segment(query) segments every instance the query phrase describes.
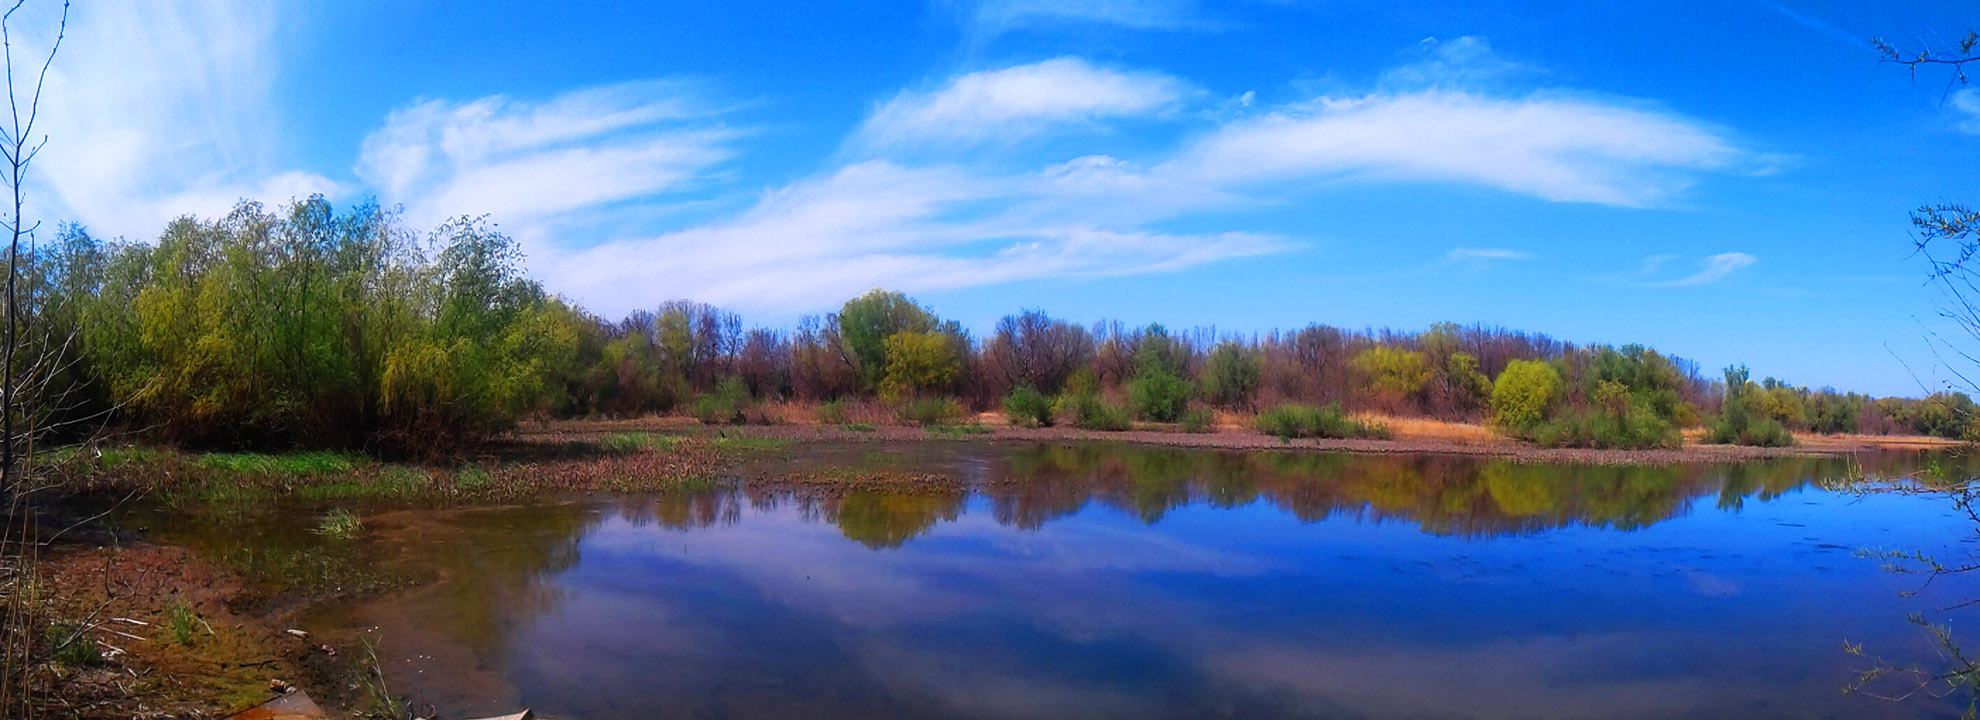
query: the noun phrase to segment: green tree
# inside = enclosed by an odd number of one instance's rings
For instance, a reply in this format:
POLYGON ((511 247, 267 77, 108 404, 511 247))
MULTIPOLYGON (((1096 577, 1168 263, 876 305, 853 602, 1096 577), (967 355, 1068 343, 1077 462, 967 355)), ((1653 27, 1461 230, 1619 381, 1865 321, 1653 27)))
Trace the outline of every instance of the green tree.
POLYGON ((1211 350, 1207 359, 1202 380, 1205 397, 1211 402, 1226 406, 1249 406, 1256 392, 1262 372, 1261 356, 1256 349, 1236 341, 1224 341, 1211 350))
POLYGON ((1547 363, 1535 360, 1514 360, 1507 365, 1494 382, 1492 394, 1493 415, 1496 422, 1504 427, 1519 431, 1528 431, 1544 421, 1559 391, 1561 382, 1558 373, 1547 363))
POLYGON ((915 397, 928 393, 944 394, 951 390, 960 370, 959 360, 950 337, 936 332, 896 332, 884 340, 884 355, 887 363, 881 389, 884 396, 900 399, 915 397))
POLYGON ((1386 405, 1393 407, 1422 390, 1430 374, 1425 354, 1385 345, 1376 345, 1355 353, 1350 362, 1369 389, 1386 405))
POLYGON ((876 388, 886 374, 888 366, 887 340, 897 333, 924 333, 937 329, 937 320, 933 313, 900 293, 875 289, 845 302, 835 319, 846 350, 861 379, 862 387, 870 390, 876 388))

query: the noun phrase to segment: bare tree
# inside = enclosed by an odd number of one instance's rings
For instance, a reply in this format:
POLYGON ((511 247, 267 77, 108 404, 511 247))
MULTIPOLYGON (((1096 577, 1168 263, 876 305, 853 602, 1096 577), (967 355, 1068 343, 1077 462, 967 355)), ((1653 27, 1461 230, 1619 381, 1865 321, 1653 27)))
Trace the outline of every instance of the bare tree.
MULTIPOLYGON (((1927 632, 1942 663, 1934 667, 1889 661, 1856 644, 1845 643, 1846 651, 1869 662, 1845 691, 1896 701, 1920 697, 1947 698, 1958 695, 1965 700, 1964 717, 1980 717, 1980 657, 1969 656, 1953 631, 1947 614, 1980 605, 1980 595, 1959 579, 1971 580, 1980 568, 1980 556, 1949 560, 1918 551, 1859 551, 1859 555, 1879 559, 1887 571, 1922 576, 1922 582, 1906 596, 1921 596, 1929 591, 1944 592, 1947 585, 1961 585, 1950 591, 1951 599, 1932 609, 1911 613, 1907 619, 1927 632)), ((1940 291, 1944 299, 1938 314, 1955 325, 1965 340, 1954 340, 1933 332, 1928 337, 1939 364, 1967 389, 1980 389, 1971 378, 1972 368, 1980 367, 1980 355, 1971 343, 1980 341, 1980 257, 1980 212, 1959 204, 1926 205, 1912 212, 1914 252, 1927 263, 1927 282, 1940 291)), ((1884 480, 1849 480, 1843 486, 1858 493, 1932 494, 1945 496, 1980 529, 1980 480, 1964 477, 1930 477, 1924 475, 1884 480)), ((1934 66, 1952 69, 1947 89, 1968 83, 1966 65, 1980 60, 1980 35, 1970 32, 1949 48, 1906 50, 1881 38, 1873 41, 1885 61, 1903 65, 1913 72, 1934 66)))
MULTIPOLYGON (((0 328, 0 493, 5 493, 8 515, 6 534, 0 538, 0 556, 6 556, 5 577, 7 622, 0 643, 0 716, 29 717, 35 713, 32 682, 37 660, 34 628, 37 606, 35 572, 41 542, 31 531, 33 523, 28 503, 35 489, 29 467, 33 455, 40 382, 54 373, 54 365, 64 361, 48 352, 22 354, 23 332, 32 330, 23 318, 22 289, 20 285, 23 238, 30 243, 40 223, 29 223, 24 215, 26 174, 47 141, 45 134, 37 139, 36 128, 47 74, 65 36, 70 3, 63 1, 55 36, 30 86, 23 87, 16 73, 13 22, 27 0, 18 0, 0 16, 0 55, 4 56, 9 114, 0 121, 0 158, 6 162, 4 181, 12 193, 11 213, 2 221, 9 234, 4 303, 5 326, 0 328)), ((58 652, 64 646, 80 641, 87 628, 77 627, 42 649, 43 653, 58 652)))

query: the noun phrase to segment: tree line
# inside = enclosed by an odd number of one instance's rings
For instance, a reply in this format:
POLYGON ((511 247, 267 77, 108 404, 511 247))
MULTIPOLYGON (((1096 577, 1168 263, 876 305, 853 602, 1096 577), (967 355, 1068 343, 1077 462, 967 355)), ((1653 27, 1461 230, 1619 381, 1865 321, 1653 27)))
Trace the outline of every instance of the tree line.
POLYGON ((53 243, 22 249, 22 307, 53 388, 34 417, 51 428, 105 421, 179 444, 202 446, 325 446, 427 452, 462 446, 532 418, 692 413, 712 422, 771 421, 778 403, 885 404, 913 421, 935 423, 1002 406, 1019 422, 1123 429, 1132 421, 1204 426, 1213 410, 1287 417, 1286 407, 1496 423, 1513 433, 1549 445, 1653 446, 1674 444, 1681 428, 1705 425, 1710 439, 1771 445, 1799 432, 1919 433, 1964 439, 1973 432, 1974 402, 1964 394, 1940 393, 1922 399, 1878 398, 1750 380, 1742 367, 1708 379, 1695 364, 1640 346, 1578 345, 1537 334, 1443 322, 1419 332, 1345 329, 1319 324, 1246 336, 1107 321, 1085 326, 1030 309, 1005 317, 983 338, 900 293, 875 290, 846 301, 838 312, 804 317, 791 329, 748 327, 736 313, 693 301, 673 301, 614 320, 599 318, 525 277, 517 244, 482 220, 463 217, 421 234, 375 203, 338 211, 318 196, 275 210, 247 201, 219 219, 180 218, 151 242, 103 241, 74 225, 63 227, 53 243))

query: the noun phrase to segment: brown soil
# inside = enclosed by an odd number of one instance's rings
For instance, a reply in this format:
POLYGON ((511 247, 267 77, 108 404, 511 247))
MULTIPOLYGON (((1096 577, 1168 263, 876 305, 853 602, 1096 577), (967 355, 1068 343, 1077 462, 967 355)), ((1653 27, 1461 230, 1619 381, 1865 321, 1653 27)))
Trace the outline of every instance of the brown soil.
POLYGON ((50 600, 50 616, 86 625, 105 657, 94 665, 79 667, 51 664, 44 668, 54 695, 46 700, 50 716, 86 718, 204 718, 221 716, 273 697, 272 687, 316 678, 329 654, 305 639, 291 636, 272 624, 240 611, 243 585, 239 579, 180 548, 141 542, 116 546, 56 545, 41 560, 42 586, 59 589, 50 600), (169 626, 169 612, 182 602, 201 619, 190 641, 181 645, 169 626))

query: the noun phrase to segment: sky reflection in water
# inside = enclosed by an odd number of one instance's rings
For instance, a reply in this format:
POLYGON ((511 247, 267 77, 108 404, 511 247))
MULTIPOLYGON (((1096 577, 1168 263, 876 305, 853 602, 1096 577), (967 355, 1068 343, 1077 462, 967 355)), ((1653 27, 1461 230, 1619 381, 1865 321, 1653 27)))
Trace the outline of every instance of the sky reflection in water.
POLYGON ((1838 495, 1802 481, 1849 472, 1840 462, 1799 460, 1713 468, 1567 468, 1446 458, 1188 452, 1099 446, 962 446, 879 460, 948 471, 977 481, 975 493, 808 498, 739 492, 590 502, 546 507, 388 514, 376 521, 414 549, 431 553, 454 574, 440 586, 359 612, 364 622, 382 622, 412 680, 444 711, 491 710, 518 700, 551 717, 1620 717, 1911 717, 1935 708, 1839 696, 1858 661, 1841 653, 1844 638, 1901 658, 1929 649, 1902 617, 1921 602, 1898 597, 1911 583, 1851 554, 1862 546, 1943 550, 1974 533, 1942 500, 1838 495), (444 666, 418 667, 434 644, 461 643, 508 693, 450 689, 444 666))

